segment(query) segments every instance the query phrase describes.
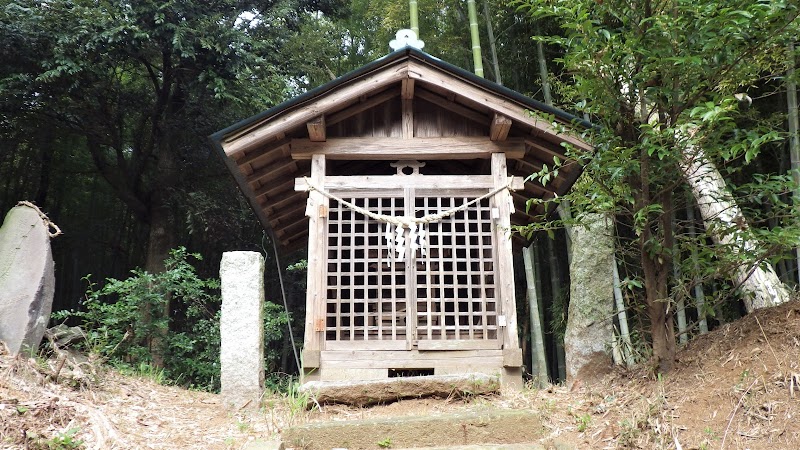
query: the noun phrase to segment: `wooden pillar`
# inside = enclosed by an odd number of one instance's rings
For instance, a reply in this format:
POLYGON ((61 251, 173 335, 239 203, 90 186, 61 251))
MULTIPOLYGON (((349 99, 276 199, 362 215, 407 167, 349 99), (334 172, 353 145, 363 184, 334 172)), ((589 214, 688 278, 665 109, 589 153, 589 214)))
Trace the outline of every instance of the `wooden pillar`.
MULTIPOLYGON (((320 353, 323 348, 325 324, 325 297, 324 292, 325 286, 327 235, 327 214, 329 203, 328 199, 317 191, 311 191, 306 210, 306 214, 309 218, 309 227, 307 279, 306 318, 304 341, 304 348, 302 353, 303 375, 304 380, 319 379, 320 353)), ((324 188, 325 180, 326 164, 325 155, 314 154, 312 158, 310 181, 317 187, 324 188)))
MULTIPOLYGON (((494 196, 494 206, 499 212, 499 217, 495 219, 494 228, 496 247, 495 283, 499 294, 499 301, 502 315, 499 319, 501 326, 504 321, 506 326, 499 331, 503 334, 503 356, 505 369, 504 384, 508 383, 513 384, 521 383, 521 372, 522 358, 517 331, 517 324, 514 282, 510 216, 512 212, 513 205, 511 195, 508 190, 502 190, 494 196)), ((492 176, 495 188, 506 187, 509 181, 507 173, 506 157, 504 153, 493 153, 491 159, 492 176)))

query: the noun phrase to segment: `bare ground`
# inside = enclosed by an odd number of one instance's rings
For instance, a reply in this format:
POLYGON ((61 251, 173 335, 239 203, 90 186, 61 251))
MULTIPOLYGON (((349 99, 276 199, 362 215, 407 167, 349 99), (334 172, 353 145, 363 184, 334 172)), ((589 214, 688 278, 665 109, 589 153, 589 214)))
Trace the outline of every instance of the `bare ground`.
POLYGON ((567 447, 594 449, 607 448, 722 449, 800 449, 800 303, 796 301, 778 307, 760 311, 696 339, 679 352, 674 371, 659 378, 650 370, 618 371, 598 383, 578 385, 570 391, 560 385, 468 400, 444 399, 418 399, 369 408, 327 406, 310 412, 303 409, 304 400, 275 395, 266 397, 259 411, 234 410, 226 407, 217 395, 155 384, 151 379, 124 376, 90 361, 69 365, 57 372, 58 361, 8 356, 0 350, 0 448, 78 448, 239 449, 255 439, 273 439, 289 426, 318 422, 444 414, 473 411, 483 408, 533 410, 542 418, 545 433, 538 443, 548 448, 567 447))

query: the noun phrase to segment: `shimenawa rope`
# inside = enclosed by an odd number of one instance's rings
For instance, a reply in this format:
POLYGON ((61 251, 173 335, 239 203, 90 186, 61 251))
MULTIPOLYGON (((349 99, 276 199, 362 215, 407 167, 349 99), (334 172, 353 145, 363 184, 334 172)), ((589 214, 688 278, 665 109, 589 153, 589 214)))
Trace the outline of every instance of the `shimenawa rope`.
POLYGON ((495 195, 500 192, 507 189, 511 190, 513 177, 509 177, 508 183, 461 205, 441 212, 426 215, 421 218, 405 216, 399 217, 376 213, 360 207, 316 186, 308 178, 304 178, 310 191, 317 191, 322 195, 341 204, 355 212, 386 224, 385 237, 391 253, 397 253, 397 261, 404 261, 406 248, 405 244, 406 236, 405 230, 408 230, 408 237, 411 245, 412 255, 419 248, 425 258, 427 251, 427 245, 425 225, 436 222, 468 209, 469 207, 495 195), (396 226, 394 230, 390 229, 391 225, 396 226))
POLYGON ((406 229, 410 229, 415 224, 427 224, 439 221, 443 219, 465 210, 471 206, 493 196, 506 189, 511 189, 513 177, 509 177, 509 182, 505 185, 497 188, 480 197, 474 199, 459 206, 434 214, 428 214, 420 218, 404 216, 400 217, 374 213, 358 206, 339 197, 316 186, 307 178, 305 179, 310 191, 316 191, 328 198, 336 201, 357 213, 364 215, 380 222, 387 223, 406 229))
POLYGON ((47 229, 48 234, 51 239, 56 237, 62 234, 62 232, 58 226, 49 219, 47 215, 43 212, 34 204, 28 201, 19 201, 16 206, 26 206, 31 208, 35 210, 43 221, 47 229))

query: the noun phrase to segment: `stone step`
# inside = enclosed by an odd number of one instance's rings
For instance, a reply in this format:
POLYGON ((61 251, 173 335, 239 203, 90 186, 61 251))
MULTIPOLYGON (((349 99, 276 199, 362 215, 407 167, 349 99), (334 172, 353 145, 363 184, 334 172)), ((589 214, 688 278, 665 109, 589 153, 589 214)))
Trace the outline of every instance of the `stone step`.
MULTIPOLYGON (((416 448, 412 450, 545 450, 547 448, 542 445, 537 443, 521 443, 519 444, 493 444, 471 445, 456 446, 416 448)), ((397 449, 400 450, 410 450, 412 449, 397 449)))
POLYGON ((342 448, 350 450, 390 448, 394 449, 431 448, 437 449, 450 448, 482 448, 469 446, 490 444, 488 448, 513 448, 507 444, 526 444, 522 448, 537 449, 536 445, 527 443, 536 442, 542 438, 545 431, 539 416, 531 411, 509 410, 489 408, 483 410, 464 413, 421 416, 406 416, 386 418, 321 422, 288 428, 283 431, 282 438, 286 448, 301 448, 305 450, 342 448), (440 447, 443 445, 463 447, 440 447))

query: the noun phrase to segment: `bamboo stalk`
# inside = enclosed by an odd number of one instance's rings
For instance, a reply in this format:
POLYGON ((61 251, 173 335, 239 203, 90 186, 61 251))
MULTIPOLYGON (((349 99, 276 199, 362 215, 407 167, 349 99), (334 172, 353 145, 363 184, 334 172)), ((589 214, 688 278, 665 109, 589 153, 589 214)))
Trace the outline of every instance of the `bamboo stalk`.
POLYGON ((491 20, 488 1, 484 1, 484 14, 486 22, 487 32, 495 77, 495 82, 500 85, 502 85, 502 78, 500 72, 499 62, 497 54, 496 41, 491 20))
POLYGON ((484 77, 484 73, 483 68, 479 35, 479 31, 477 17, 477 12, 475 0, 468 0, 467 3, 472 50, 474 67, 475 74, 480 77, 484 77))
MULTIPOLYGON (((682 345, 688 342, 686 307, 685 295, 679 294, 677 304, 676 312, 678 331, 679 341, 682 345)), ((673 275, 676 285, 681 281, 681 275, 679 265, 681 256, 679 252, 674 256, 673 269, 673 275)), ((673 229, 677 229, 677 222, 674 208, 670 211, 673 229)))
POLYGON ((416 35, 419 39, 418 9, 418 4, 417 0, 409 0, 410 24, 410 28, 416 35))
MULTIPOLYGON (((794 79, 795 75, 795 45, 793 41, 788 44, 787 91, 788 122, 790 138, 789 145, 792 177, 795 184, 795 188, 793 192, 793 203, 798 212, 797 217, 800 217, 800 135, 798 135, 798 129, 800 126, 798 115, 797 85, 794 79)), ((798 283, 800 283, 800 246, 795 248, 798 277, 798 283)))
MULTIPOLYGON (((551 92, 547 67, 544 52, 542 41, 537 41, 536 44, 537 55, 540 77, 545 103, 550 106, 553 106, 553 102, 551 92)), ((537 35, 540 33, 537 25, 536 30, 537 35)))
MULTIPOLYGON (((556 251, 555 239, 548 239, 548 248, 547 246, 550 270, 551 300, 551 305, 555 304, 557 298, 562 286, 562 280, 559 262, 556 251)), ((558 377, 563 380, 566 380, 566 366, 564 341, 563 337, 554 337, 555 350, 558 372, 558 377)))
POLYGON ((623 344, 622 351, 627 366, 632 367, 634 363, 632 353, 632 345, 629 330, 626 311, 620 285, 620 279, 616 257, 614 257, 613 270, 613 280, 615 304, 617 309, 618 321, 620 325, 620 335, 623 344))
MULTIPOLYGON (((696 277, 693 281, 693 290, 695 299, 695 303, 698 315, 698 321, 700 333, 705 334, 709 332, 705 311, 705 297, 702 283, 696 277)), ((689 195, 687 200, 686 209, 690 241, 694 242, 696 234, 695 229, 695 223, 694 208, 692 204, 694 198, 689 195)), ((699 269, 699 259, 697 249, 694 245, 691 249, 691 256, 694 272, 697 273, 699 269)))
POLYGON ((547 383, 548 375, 541 320, 535 282, 535 267, 533 263, 533 252, 532 248, 535 244, 531 244, 531 247, 523 247, 523 258, 525 269, 531 328, 531 374, 535 376, 540 387, 544 386, 547 383))

